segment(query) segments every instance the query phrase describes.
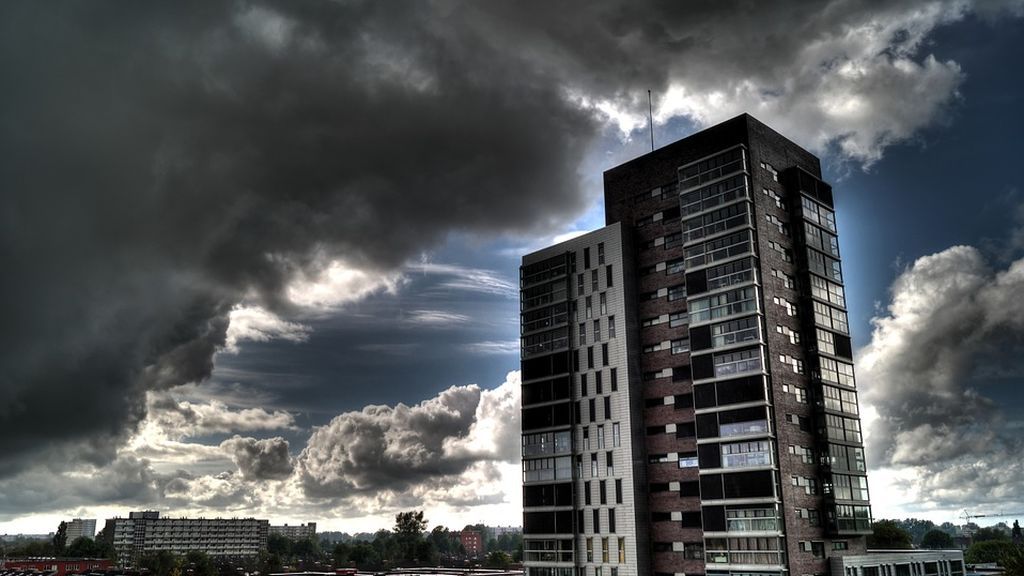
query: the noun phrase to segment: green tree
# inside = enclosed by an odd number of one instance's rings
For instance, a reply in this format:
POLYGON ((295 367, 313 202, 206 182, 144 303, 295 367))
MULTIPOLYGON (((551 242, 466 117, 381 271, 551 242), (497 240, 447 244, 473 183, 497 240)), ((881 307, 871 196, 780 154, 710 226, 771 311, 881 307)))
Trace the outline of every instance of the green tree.
POLYGON ((290 558, 292 554, 292 540, 280 534, 269 534, 267 540, 267 551, 271 554, 275 554, 283 559, 290 558))
POLYGON ((426 565, 434 565, 438 563, 438 553, 432 541, 422 538, 415 543, 415 559, 419 564, 426 565))
POLYGON ((83 536, 77 538, 66 547, 64 556, 68 557, 81 558, 95 558, 104 557, 101 545, 90 538, 83 536))
POLYGON ((976 543, 980 542, 1000 540, 1010 540, 1009 536, 1002 530, 996 527, 985 527, 977 530, 972 536, 972 542, 976 543))
POLYGON ((52 539, 53 548, 56 556, 60 557, 64 555, 64 551, 67 543, 67 522, 62 521, 52 539))
POLYGON ((340 542, 334 545, 332 553, 332 560, 335 567, 341 567, 348 563, 350 554, 352 550, 352 546, 344 542, 340 542))
POLYGON ((952 536, 941 530, 937 529, 933 529, 925 533, 921 541, 921 547, 928 549, 950 549, 954 547, 954 542, 952 536))
POLYGON ((453 535, 446 527, 440 526, 436 526, 430 533, 428 537, 434 546, 435 550, 442 556, 446 556, 451 554, 453 550, 452 541, 453 535))
POLYGON ((381 558, 376 547, 366 542, 360 542, 353 547, 349 555, 349 559, 360 569, 375 569, 382 566, 381 558))
POLYGON ((424 517, 424 511, 412 511, 408 512, 402 512, 396 515, 394 532, 400 537, 415 539, 422 535, 428 523, 424 517))
POLYGON ((169 551, 160 551, 153 553, 148 553, 142 556, 139 561, 139 566, 148 570, 157 576, 172 576, 172 574, 177 573, 180 567, 180 559, 169 551))
POLYGON ((1016 545, 1006 551, 1000 560, 1000 564, 1003 568, 1003 572, 1004 576, 1024 576, 1024 546, 1016 545))
POLYGON ((1016 548, 1010 540, 988 540, 984 541, 972 543, 965 553, 965 562, 969 564, 988 563, 999 562, 1016 548))
POLYGON ((512 560, 509 554, 501 550, 494 550, 487 554, 484 565, 490 568, 505 569, 509 566, 512 560))
POLYGON ((892 520, 880 520, 872 523, 872 527, 873 533, 867 537, 867 548, 872 549, 884 550, 887 549, 909 549, 912 547, 910 534, 898 526, 897 522, 892 520))
POLYGON ((257 565, 257 570, 262 574, 279 573, 283 571, 283 563, 281 558, 278 554, 274 554, 264 551, 259 554, 256 565, 257 565))
POLYGON ((184 561, 184 565, 191 576, 218 576, 218 570, 210 556, 204 552, 200 551, 189 551, 185 556, 184 561))
POLYGON ((419 544, 423 537, 427 524, 423 511, 410 511, 397 514, 395 521, 395 534, 401 559, 408 562, 416 560, 419 549, 419 544))

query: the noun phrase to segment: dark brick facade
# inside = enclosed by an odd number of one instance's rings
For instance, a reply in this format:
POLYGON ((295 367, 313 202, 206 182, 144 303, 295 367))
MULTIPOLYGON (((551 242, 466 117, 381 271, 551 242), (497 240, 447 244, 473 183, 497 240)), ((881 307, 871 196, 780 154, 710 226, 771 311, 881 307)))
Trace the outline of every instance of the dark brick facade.
MULTIPOLYGON (((790 575, 827 573, 827 556, 864 552, 864 538, 859 535, 830 536, 825 526, 824 477, 819 474, 821 411, 815 409, 819 386, 812 379, 812 357, 808 347, 814 338, 813 323, 808 324, 807 274, 798 255, 800 191, 787 190, 779 175, 795 166, 820 179, 820 165, 817 158, 748 115, 742 115, 607 171, 604 175, 607 224, 619 222, 633 231, 635 249, 637 309, 641 350, 638 361, 645 398, 643 421, 647 434, 645 446, 649 455, 697 453, 697 440, 687 433, 664 433, 664 425, 689 425, 695 418, 689 353, 674 354, 669 350, 643 352, 643 348, 688 337, 688 325, 671 326, 663 317, 686 310, 686 299, 672 301, 653 295, 683 281, 683 274, 648 269, 684 256, 682 241, 669 249, 653 242, 681 231, 677 187, 679 167, 739 144, 745 146, 759 278, 764 344, 779 485, 781 492, 786 558, 790 575), (664 404, 665 397, 674 397, 675 403, 664 404), (776 297, 794 306, 775 303, 776 297), (771 247, 774 242, 788 254, 771 247), (665 186, 663 195, 654 189, 665 186)), ((701 499, 699 495, 683 496, 677 490, 663 490, 664 484, 697 481, 698 468, 681 468, 673 462, 648 463, 648 484, 657 489, 648 495, 651 519, 652 569, 655 574, 700 574, 715 567, 680 551, 678 543, 704 543, 703 530, 664 518, 673 513, 701 511, 701 499)))

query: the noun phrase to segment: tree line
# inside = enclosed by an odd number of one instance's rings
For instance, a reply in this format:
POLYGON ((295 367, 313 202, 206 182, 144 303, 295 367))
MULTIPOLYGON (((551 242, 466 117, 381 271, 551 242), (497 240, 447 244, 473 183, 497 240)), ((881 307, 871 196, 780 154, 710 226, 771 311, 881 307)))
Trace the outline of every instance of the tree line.
MULTIPOLYGON (((964 553, 965 564, 996 563, 1003 567, 1005 576, 1024 576, 1024 541, 1019 524, 1016 520, 1011 528, 1002 523, 988 527, 967 524, 967 528, 971 535, 971 542, 964 553)), ((909 549, 917 547, 927 549, 951 549, 958 548, 953 536, 959 533, 957 527, 948 522, 937 526, 930 521, 915 519, 881 520, 872 523, 873 533, 867 537, 867 548, 872 549, 909 549)))

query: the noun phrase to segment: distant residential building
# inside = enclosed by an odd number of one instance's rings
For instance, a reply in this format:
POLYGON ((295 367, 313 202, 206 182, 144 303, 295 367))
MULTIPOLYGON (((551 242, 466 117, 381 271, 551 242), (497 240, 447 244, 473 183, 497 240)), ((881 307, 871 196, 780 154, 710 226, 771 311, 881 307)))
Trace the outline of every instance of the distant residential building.
POLYGON ((41 573, 47 573, 57 576, 95 571, 105 571, 113 568, 113 562, 108 559, 86 558, 29 558, 27 559, 10 559, 6 560, 0 559, 0 572, 19 571, 24 572, 31 571, 41 573))
POLYGON ((167 551, 178 555, 193 551, 200 551, 216 558, 243 558, 256 556, 266 548, 269 525, 269 521, 251 518, 173 518, 161 517, 157 511, 131 512, 128 518, 113 518, 113 544, 119 564, 126 566, 137 564, 139 558, 148 553, 167 551))
POLYGON ((483 536, 481 532, 474 530, 463 530, 459 535, 460 542, 468 556, 475 557, 482 555, 484 549, 483 536))
POLYGON ((495 538, 497 538, 503 535, 517 535, 522 533, 522 528, 519 526, 497 526, 495 527, 490 527, 491 531, 492 531, 495 538))
POLYGON ((67 538, 66 542, 69 544, 73 542, 78 538, 82 537, 86 537, 91 539, 95 538, 96 528, 96 519, 76 519, 66 522, 66 532, 67 538))
POLYGON ((906 550, 884 551, 870 551, 866 554, 840 556, 834 555, 829 559, 832 576, 882 576, 886 575, 903 576, 919 575, 924 576, 965 576, 963 553, 959 551, 916 551, 906 550))
POLYGON ((310 522, 305 524, 291 525, 286 524, 279 526, 270 525, 269 530, 269 534, 279 535, 294 540, 300 540, 316 536, 316 522, 310 522))

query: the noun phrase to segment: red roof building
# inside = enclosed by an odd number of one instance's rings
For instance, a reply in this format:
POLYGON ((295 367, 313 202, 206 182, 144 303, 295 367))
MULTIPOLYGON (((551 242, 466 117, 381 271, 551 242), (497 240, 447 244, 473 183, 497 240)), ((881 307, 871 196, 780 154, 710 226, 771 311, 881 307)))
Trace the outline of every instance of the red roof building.
POLYGON ((23 559, 11 559, 0 561, 0 570, 35 570, 41 572, 52 572, 56 576, 63 576, 94 571, 106 571, 113 568, 113 562, 108 559, 86 558, 25 558, 23 559))

